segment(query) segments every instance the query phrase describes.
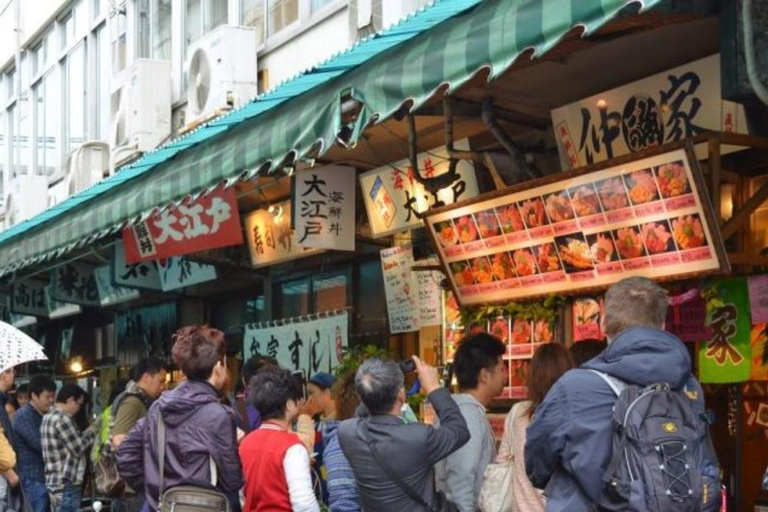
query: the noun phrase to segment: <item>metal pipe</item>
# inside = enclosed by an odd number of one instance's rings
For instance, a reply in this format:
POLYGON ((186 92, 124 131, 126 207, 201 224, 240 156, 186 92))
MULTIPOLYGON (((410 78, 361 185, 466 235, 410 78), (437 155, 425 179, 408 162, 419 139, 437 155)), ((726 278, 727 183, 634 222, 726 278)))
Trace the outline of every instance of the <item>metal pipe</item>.
POLYGON ((510 155, 520 162, 519 170, 526 174, 530 180, 541 177, 541 174, 531 168, 525 162, 525 156, 522 152, 501 127, 493 114, 492 100, 488 97, 483 104, 481 119, 491 133, 510 155))

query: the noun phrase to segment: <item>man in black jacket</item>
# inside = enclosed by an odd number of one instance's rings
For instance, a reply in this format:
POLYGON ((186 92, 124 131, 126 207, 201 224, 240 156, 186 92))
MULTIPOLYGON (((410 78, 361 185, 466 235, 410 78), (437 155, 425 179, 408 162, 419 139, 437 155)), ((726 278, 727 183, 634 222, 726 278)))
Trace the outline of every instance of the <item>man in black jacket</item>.
POLYGON ((440 386, 437 370, 414 357, 420 382, 440 421, 440 429, 418 423, 405 423, 401 416, 405 401, 404 376, 397 363, 375 359, 367 360, 360 368, 356 376, 356 388, 369 416, 344 421, 339 428, 339 440, 343 451, 352 466, 359 488, 363 510, 382 512, 423 512, 424 506, 399 485, 393 475, 428 504, 435 504, 433 465, 467 443, 470 437, 465 420, 448 390, 440 386))

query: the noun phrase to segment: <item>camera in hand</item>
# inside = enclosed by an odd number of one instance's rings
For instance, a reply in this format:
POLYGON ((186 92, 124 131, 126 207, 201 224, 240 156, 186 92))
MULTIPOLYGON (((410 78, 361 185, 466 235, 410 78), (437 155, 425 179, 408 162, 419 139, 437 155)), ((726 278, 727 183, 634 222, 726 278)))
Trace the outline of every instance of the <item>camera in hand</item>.
POLYGON ((416 371, 416 363, 412 358, 399 362, 399 366, 404 375, 416 371))

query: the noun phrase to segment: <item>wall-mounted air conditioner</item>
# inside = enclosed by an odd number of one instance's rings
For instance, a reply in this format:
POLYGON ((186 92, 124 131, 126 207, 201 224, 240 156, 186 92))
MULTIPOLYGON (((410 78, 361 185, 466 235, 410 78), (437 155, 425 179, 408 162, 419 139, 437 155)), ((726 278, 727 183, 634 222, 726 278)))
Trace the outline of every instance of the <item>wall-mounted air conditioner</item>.
POLYGON ((6 203, 6 227, 10 227, 20 223, 42 212, 47 208, 48 192, 48 177, 39 175, 25 175, 18 175, 10 180, 10 190, 7 196, 6 203))
POLYGON ((94 185, 110 175, 110 146, 104 141, 87 141, 79 146, 76 150, 67 155, 66 164, 67 195, 71 196, 94 185))
POLYGON ((113 162, 121 160, 137 152, 145 152, 154 148, 167 139, 171 132, 171 66, 169 61, 142 59, 138 59, 118 77, 117 84, 111 95, 111 123, 110 146, 112 150, 113 162))
POLYGON ((228 26, 221 26, 202 38, 190 48, 186 69, 188 81, 188 103, 186 115, 187 126, 214 116, 221 110, 240 106, 257 94, 257 84, 256 33, 254 29, 228 26))

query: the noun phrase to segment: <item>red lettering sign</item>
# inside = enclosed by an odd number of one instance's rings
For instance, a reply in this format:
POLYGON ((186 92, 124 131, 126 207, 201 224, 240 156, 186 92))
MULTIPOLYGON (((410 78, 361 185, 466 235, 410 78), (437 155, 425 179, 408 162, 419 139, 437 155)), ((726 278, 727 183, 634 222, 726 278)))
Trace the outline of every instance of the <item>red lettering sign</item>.
POLYGON ((528 234, 525 230, 521 232, 518 232, 506 235, 505 240, 507 244, 515 244, 527 241, 528 239, 528 234))
POLYGON ((636 206, 635 211, 638 217, 642 217, 664 213, 664 204, 660 201, 654 202, 636 206))
POLYGON ((667 199, 665 203, 667 210, 670 211, 682 209, 696 206, 696 197, 692 194, 688 194, 688 195, 667 199))
POLYGON ((585 229, 599 227, 606 225, 606 219, 604 215, 591 215, 593 216, 584 217, 579 220, 581 227, 585 229))
POLYGON ((446 257, 451 257, 456 256, 461 254, 465 251, 464 250, 463 246, 458 245, 460 246, 456 246, 450 247, 445 249, 445 253, 446 257))
POLYGON ((189 204, 185 204, 152 216, 137 225, 125 227, 122 233, 127 263, 131 264, 235 245, 239 245, 244 242, 234 186, 227 190, 218 190, 189 204))
POLYGON ((634 214, 630 208, 625 208, 619 210, 607 212, 606 215, 608 221, 612 223, 621 222, 632 219, 634 214))

